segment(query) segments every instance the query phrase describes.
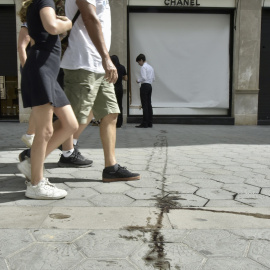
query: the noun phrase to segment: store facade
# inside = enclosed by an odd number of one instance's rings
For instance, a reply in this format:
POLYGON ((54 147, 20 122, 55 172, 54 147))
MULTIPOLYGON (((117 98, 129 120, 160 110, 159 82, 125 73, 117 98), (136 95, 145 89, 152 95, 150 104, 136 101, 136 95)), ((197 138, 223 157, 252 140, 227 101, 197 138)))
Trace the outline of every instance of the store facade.
MULTIPOLYGON (((260 75, 261 29, 263 4, 267 5, 269 1, 255 0, 110 0, 112 15, 112 43, 110 54, 117 54, 121 63, 127 67, 129 78, 128 84, 124 84, 125 91, 124 98, 124 117, 128 123, 137 123, 141 122, 142 112, 140 108, 139 87, 136 81, 140 71, 139 67, 135 60, 138 53, 144 53, 149 63, 154 67, 156 74, 156 80, 153 86, 153 93, 152 97, 154 114, 154 123, 223 124, 250 125, 257 125, 260 109, 258 105, 260 75)), ((29 110, 23 109, 20 100, 20 88, 18 83, 19 120, 23 122, 28 120, 29 110)), ((18 10, 20 6, 20 1, 0 0, 0 8, 9 5, 18 10)), ((18 16, 16 18, 17 34, 20 29, 20 24, 18 16)), ((19 67, 17 63, 17 80, 20 81, 19 67)))

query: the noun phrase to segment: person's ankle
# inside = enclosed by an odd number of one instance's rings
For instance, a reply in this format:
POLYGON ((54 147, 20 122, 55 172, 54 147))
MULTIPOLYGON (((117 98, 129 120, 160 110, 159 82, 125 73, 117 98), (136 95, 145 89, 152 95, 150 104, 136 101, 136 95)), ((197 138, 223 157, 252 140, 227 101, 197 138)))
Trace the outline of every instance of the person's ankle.
POLYGON ((106 171, 117 171, 118 167, 118 163, 116 163, 116 164, 111 166, 107 166, 105 167, 106 171))

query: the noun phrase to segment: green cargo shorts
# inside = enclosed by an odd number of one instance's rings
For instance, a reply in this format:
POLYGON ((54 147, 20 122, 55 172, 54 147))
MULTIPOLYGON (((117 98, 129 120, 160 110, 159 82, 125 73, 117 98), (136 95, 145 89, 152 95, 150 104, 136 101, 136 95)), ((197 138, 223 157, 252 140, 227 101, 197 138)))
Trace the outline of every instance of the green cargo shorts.
POLYGON ((99 74, 95 73, 82 69, 74 70, 70 70, 64 69, 64 90, 70 102, 74 112, 79 124, 86 124, 88 119, 89 114, 92 108, 94 116, 96 120, 100 120, 104 117, 109 114, 116 113, 120 113, 115 94, 114 87, 113 83, 108 83, 104 78, 104 74, 99 74))

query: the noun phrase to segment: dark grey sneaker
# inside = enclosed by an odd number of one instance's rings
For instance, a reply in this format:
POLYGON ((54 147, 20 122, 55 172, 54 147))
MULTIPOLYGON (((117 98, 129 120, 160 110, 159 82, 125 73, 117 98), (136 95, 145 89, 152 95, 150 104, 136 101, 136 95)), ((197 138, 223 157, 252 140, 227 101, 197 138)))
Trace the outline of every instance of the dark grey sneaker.
POLYGON ((88 167, 92 166, 93 161, 85 158, 81 154, 76 148, 74 148, 74 152, 68 157, 64 157, 62 154, 58 163, 59 168, 60 167, 72 167, 81 168, 88 167))
POLYGON ((103 182, 110 182, 125 181, 129 181, 140 180, 140 174, 136 173, 131 173, 133 172, 128 171, 126 167, 122 167, 118 164, 117 163, 118 167, 116 171, 111 171, 106 168, 103 170, 102 179, 103 177, 103 182))

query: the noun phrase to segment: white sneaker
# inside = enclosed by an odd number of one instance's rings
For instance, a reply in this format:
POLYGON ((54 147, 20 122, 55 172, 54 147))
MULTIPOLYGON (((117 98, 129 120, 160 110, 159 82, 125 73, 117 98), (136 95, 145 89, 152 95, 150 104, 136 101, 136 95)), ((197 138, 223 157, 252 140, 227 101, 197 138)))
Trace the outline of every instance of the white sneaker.
POLYGON ((36 135, 29 135, 25 134, 23 135, 22 135, 21 139, 24 144, 28 147, 31 148, 31 147, 33 143, 34 137, 36 135))
POLYGON ((64 198, 67 194, 67 192, 66 191, 62 189, 58 189, 54 184, 51 184, 47 178, 43 178, 38 185, 34 186, 31 183, 27 181, 26 182, 27 187, 26 191, 25 196, 32 199, 47 200, 51 200, 64 198))
MULTIPOLYGON (((28 158, 24 160, 17 165, 17 167, 22 174, 24 174, 28 181, 31 181, 31 160, 32 159, 28 158)), ((43 175, 45 175, 45 168, 43 165, 43 175)))
POLYGON ((29 159, 25 159, 24 161, 20 162, 17 166, 17 167, 22 174, 24 174, 28 181, 31 181, 31 160, 29 159))

